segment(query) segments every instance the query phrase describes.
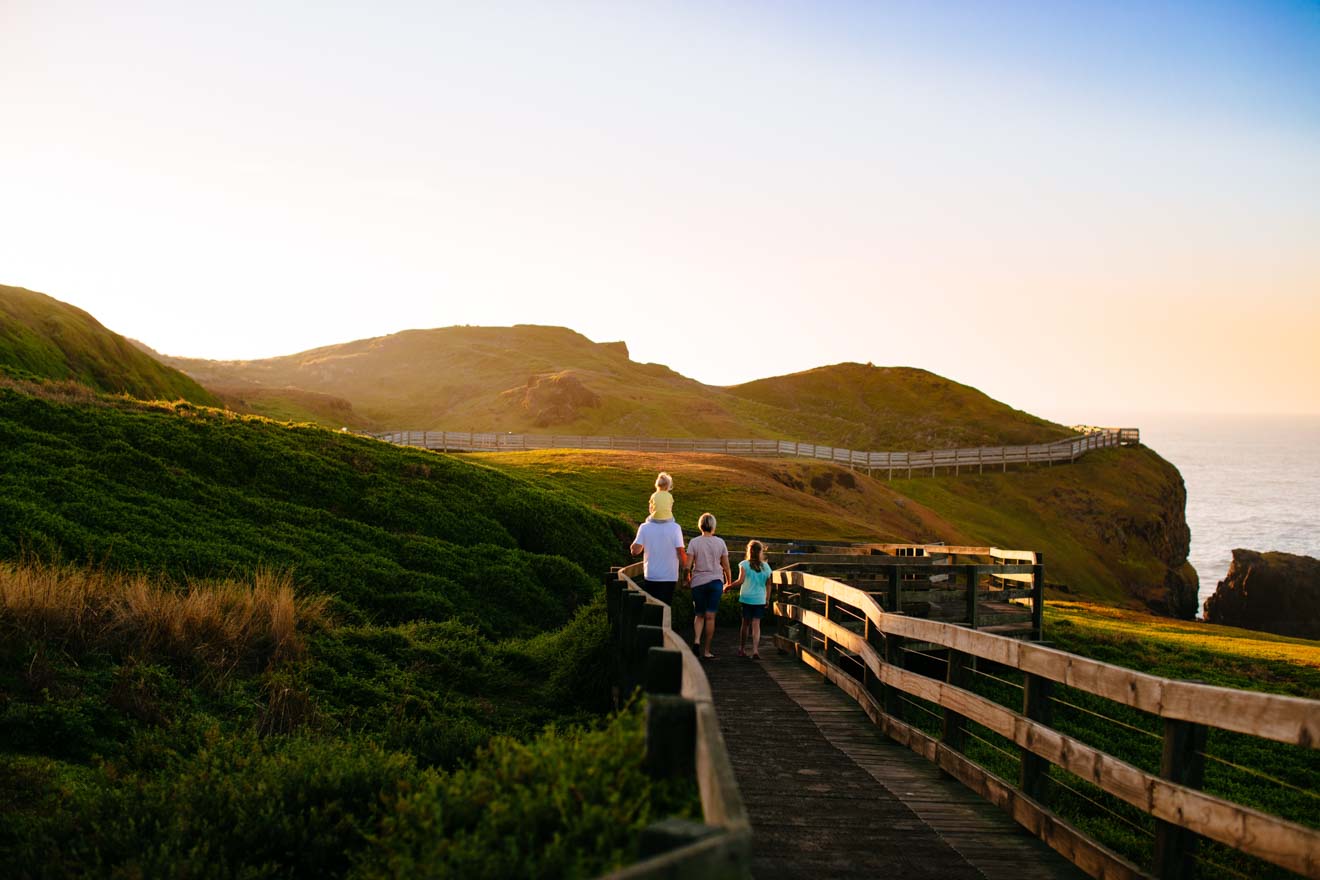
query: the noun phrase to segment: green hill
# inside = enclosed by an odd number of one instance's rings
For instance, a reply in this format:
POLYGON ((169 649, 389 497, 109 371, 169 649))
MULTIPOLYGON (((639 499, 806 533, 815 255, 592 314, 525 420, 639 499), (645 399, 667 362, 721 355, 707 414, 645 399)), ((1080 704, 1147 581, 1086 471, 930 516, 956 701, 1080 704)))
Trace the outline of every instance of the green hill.
POLYGON ((102 392, 127 394, 141 399, 186 400, 196 404, 218 405, 218 399, 190 378, 140 351, 131 341, 105 328, 88 313, 48 296, 21 288, 0 285, 0 375, 77 381, 102 392))
POLYGON ((419 864, 444 875, 478 877, 592 875, 635 858, 639 829, 660 816, 691 812, 690 784, 653 784, 644 772, 641 715, 629 711, 608 722, 610 672, 600 574, 624 552, 627 526, 568 497, 456 457, 438 456, 314 427, 293 427, 213 409, 102 396, 76 386, 0 379, 0 859, 10 876, 376 876, 419 864))
POLYGON ((676 478, 675 509, 682 524, 691 529, 701 511, 714 511, 723 533, 750 536, 830 540, 964 543, 1043 552, 1053 597, 1082 597, 1189 618, 1196 612, 1196 579, 1186 560, 1189 538, 1183 515, 1185 493, 1178 471, 1150 450, 1141 447, 1094 451, 1073 464, 996 473, 886 481, 830 464, 794 459, 747 459, 734 456, 565 450, 478 454, 470 457, 546 487, 561 489, 604 512, 635 521, 645 516, 645 506, 656 471, 667 470, 676 478))
MULTIPOLYGON (((212 389, 260 389, 271 399, 300 390, 344 398, 365 419, 386 429, 540 432, 691 437, 759 437, 791 439, 865 449, 920 449, 944 446, 1041 442, 1069 435, 1069 430, 1007 407, 974 389, 921 370, 842 364, 727 388, 705 385, 659 365, 633 362, 622 343, 596 343, 566 328, 521 325, 512 327, 456 327, 412 331, 325 347, 284 357, 253 361, 205 361, 173 358, 168 361, 212 389)), ((335 418, 313 414, 320 423, 337 426, 335 418)))
POLYGON ((782 423, 786 430, 802 434, 813 432, 834 445, 861 450, 916 450, 987 445, 1021 445, 1045 442, 1073 435, 1073 431, 1005 405, 972 388, 919 369, 845 363, 747 383, 726 389, 733 395, 792 413, 794 417, 782 423))

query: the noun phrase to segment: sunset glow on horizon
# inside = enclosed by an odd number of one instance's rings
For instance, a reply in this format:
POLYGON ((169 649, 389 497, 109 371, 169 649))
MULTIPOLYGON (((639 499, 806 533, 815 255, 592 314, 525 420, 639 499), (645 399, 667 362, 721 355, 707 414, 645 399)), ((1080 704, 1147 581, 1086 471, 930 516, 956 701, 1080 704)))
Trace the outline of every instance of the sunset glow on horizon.
POLYGON ((1086 420, 1088 412, 1320 412, 1320 3, 1004 4, 724 3, 382 4, 319 9, 293 2, 209 4, 16 0, 0 6, 0 283, 36 289, 89 311, 110 328, 172 355, 232 359, 263 358, 410 328, 527 323, 565 325, 598 341, 626 340, 634 360, 660 362, 703 382, 725 385, 846 360, 927 368, 1048 418, 1086 420))

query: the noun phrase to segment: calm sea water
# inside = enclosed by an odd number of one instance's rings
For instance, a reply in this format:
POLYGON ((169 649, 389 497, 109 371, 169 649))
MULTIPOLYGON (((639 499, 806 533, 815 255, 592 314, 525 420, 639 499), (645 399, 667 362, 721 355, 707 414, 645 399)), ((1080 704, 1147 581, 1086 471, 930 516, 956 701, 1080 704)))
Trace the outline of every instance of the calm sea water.
POLYGON ((1286 552, 1320 557, 1320 416, 1159 416, 1139 417, 1131 421, 1142 429, 1142 441, 1176 466, 1182 474, 1188 490, 1187 518, 1191 531, 1190 559, 1200 578, 1201 606, 1227 572, 1233 548, 1286 552))

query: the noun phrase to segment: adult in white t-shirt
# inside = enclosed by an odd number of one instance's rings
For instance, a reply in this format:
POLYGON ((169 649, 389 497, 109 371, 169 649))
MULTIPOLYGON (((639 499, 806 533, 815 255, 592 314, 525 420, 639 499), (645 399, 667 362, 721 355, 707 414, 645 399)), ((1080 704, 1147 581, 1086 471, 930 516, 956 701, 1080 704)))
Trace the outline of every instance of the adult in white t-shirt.
POLYGON ((716 519, 713 514, 706 512, 697 520, 701 534, 689 542, 687 553, 691 573, 690 580, 694 610, 694 651, 706 658, 714 658, 711 648, 714 629, 724 585, 732 580, 726 543, 715 535, 716 519))
POLYGON ((654 521, 649 519, 641 524, 630 550, 632 556, 643 555, 644 573, 643 587, 651 595, 665 604, 672 604, 673 596, 680 572, 687 563, 682 530, 675 520, 654 521))

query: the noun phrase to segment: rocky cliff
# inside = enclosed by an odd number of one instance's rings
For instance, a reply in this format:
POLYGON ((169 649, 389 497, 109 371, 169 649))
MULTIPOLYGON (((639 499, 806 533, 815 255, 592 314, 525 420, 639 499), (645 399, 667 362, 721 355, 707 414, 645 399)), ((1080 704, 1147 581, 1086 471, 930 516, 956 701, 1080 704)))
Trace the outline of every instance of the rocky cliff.
POLYGON ((1265 631, 1287 636, 1320 639, 1320 560, 1311 557, 1278 552, 1260 552, 1236 548, 1225 580, 1219 582, 1216 591, 1205 603, 1206 621, 1265 631))

